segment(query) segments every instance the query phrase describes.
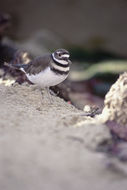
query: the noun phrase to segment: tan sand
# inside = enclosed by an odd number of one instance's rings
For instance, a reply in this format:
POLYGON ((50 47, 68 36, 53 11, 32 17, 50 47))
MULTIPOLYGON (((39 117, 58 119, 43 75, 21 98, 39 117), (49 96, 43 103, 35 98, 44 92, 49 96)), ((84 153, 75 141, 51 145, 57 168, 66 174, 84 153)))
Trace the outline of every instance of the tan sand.
POLYGON ((78 110, 68 103, 57 97, 53 96, 52 105, 44 92, 43 98, 39 90, 34 86, 25 84, 23 85, 16 85, 9 87, 5 87, 4 85, 0 85, 0 190, 40 190, 44 189, 49 190, 74 190, 78 189, 82 190, 86 189, 87 190, 108 190, 106 189, 116 190, 121 188, 126 190, 127 184, 126 178, 127 174, 119 169, 116 172, 115 167, 112 171, 107 168, 106 156, 102 153, 98 153, 95 151, 99 143, 106 139, 110 139, 110 134, 105 125, 95 124, 96 120, 89 117, 80 116, 81 111, 78 110), (80 125, 84 120, 85 124, 80 125))

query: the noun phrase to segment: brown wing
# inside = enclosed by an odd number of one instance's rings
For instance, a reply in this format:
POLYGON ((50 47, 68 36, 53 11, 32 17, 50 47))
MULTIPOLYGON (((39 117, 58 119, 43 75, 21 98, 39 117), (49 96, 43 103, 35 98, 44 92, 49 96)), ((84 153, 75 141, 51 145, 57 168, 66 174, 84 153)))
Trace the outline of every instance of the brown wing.
POLYGON ((36 58, 29 63, 29 64, 24 67, 24 70, 31 75, 33 74, 37 74, 43 70, 45 70, 45 69, 49 64, 51 60, 51 55, 50 54, 42 57, 40 57, 36 58))

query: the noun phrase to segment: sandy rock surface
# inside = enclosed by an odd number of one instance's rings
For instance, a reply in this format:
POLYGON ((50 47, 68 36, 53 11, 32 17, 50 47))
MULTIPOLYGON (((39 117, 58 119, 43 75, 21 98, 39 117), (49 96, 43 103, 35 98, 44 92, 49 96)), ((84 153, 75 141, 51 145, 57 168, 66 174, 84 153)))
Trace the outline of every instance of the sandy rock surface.
POLYGON ((103 153, 99 153, 95 151, 99 143, 100 143, 107 139, 110 139, 110 135, 109 131, 105 126, 99 123, 95 125, 95 119, 80 115, 81 112, 68 103, 57 97, 52 96, 52 104, 49 100, 44 92, 42 97, 39 90, 35 86, 25 85, 16 85, 9 87, 5 87, 4 85, 0 85, 0 189, 3 190, 40 190, 45 189, 52 190, 63 189, 72 190, 81 189, 79 190, 90 189, 101 190, 110 189, 114 190, 122 188, 124 190, 127 184, 126 175, 119 171, 109 170, 105 162, 106 157, 103 153))
POLYGON ((110 89, 105 98, 104 104, 104 108, 102 114, 102 118, 104 121, 108 121, 110 122, 110 126, 111 130, 115 133, 120 137, 126 140, 127 140, 127 72, 121 74, 117 81, 112 85, 110 89))

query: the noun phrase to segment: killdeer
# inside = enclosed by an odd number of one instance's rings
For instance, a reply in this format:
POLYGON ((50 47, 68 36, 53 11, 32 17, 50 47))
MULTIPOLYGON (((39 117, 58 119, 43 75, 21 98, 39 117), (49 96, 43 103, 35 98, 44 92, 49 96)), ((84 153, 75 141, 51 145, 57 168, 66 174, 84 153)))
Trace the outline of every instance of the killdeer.
POLYGON ((26 64, 15 63, 14 65, 13 60, 11 64, 4 64, 6 65, 13 68, 18 69, 25 73, 25 74, 29 81, 43 89, 44 88, 48 88, 52 86, 54 86, 64 81, 67 77, 69 73, 71 61, 69 59, 70 55, 68 51, 64 49, 59 49, 57 50, 51 54, 46 55, 41 57, 38 57, 30 61, 26 64))

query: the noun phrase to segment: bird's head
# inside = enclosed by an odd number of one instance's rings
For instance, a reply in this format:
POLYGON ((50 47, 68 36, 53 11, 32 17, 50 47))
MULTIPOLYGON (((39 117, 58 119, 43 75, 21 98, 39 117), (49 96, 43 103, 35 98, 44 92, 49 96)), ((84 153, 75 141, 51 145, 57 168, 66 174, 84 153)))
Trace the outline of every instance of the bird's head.
POLYGON ((62 64, 63 62, 63 64, 67 64, 71 61, 69 59, 70 55, 68 51, 64 49, 58 49, 53 53, 52 54, 53 60, 62 64))

